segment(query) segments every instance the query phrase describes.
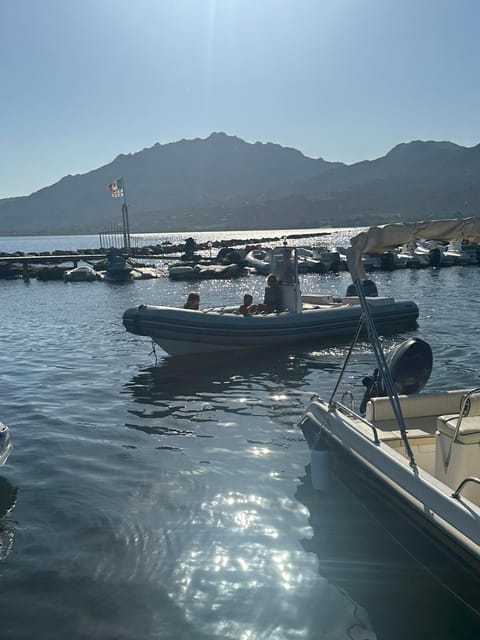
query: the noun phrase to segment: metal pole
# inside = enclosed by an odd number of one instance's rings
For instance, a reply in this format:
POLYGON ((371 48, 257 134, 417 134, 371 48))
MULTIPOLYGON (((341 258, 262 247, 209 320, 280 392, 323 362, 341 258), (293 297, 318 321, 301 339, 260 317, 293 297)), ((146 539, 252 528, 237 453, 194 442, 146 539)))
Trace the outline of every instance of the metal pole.
POLYGON ((126 219, 125 208, 126 208, 125 204, 122 204, 122 213, 123 233, 123 240, 124 248, 125 252, 128 252, 127 231, 126 219))
POLYGON ((338 379, 334 389, 329 400, 329 405, 332 404, 335 396, 344 374, 349 360, 353 350, 357 342, 361 332, 364 325, 363 314, 360 319, 353 339, 346 357, 338 379))
POLYGON ((363 311, 363 317, 381 374, 384 385, 389 396, 392 408, 397 421, 404 446, 412 468, 416 473, 417 465, 407 437, 407 430, 404 421, 398 394, 380 342, 369 306, 364 293, 361 280, 358 279, 354 281, 363 311))
POLYGON ((122 176, 123 191, 124 199, 122 207, 122 214, 124 222, 124 228, 125 248, 128 254, 130 254, 131 245, 130 238, 130 234, 128 213, 128 209, 126 197, 125 181, 122 176))

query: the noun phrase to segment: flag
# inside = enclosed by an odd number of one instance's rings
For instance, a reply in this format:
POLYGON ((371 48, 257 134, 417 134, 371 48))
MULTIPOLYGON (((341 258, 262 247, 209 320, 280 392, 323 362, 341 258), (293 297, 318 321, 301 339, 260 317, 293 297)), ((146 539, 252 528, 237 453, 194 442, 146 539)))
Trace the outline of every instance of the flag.
POLYGON ((111 193, 113 198, 119 198, 124 197, 124 183, 123 178, 121 178, 116 180, 109 184, 109 189, 111 193))

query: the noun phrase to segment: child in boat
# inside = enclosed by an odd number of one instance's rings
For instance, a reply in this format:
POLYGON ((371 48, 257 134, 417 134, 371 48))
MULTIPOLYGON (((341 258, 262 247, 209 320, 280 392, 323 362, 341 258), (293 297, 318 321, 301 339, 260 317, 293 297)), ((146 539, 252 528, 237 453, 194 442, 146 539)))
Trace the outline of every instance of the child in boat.
POLYGON ((258 305, 253 305, 253 296, 248 293, 244 295, 243 302, 240 306, 238 310, 239 313, 245 315, 251 314, 256 312, 258 305))
POLYGON ((258 311, 260 312, 271 313, 277 311, 281 311, 281 290, 275 274, 270 274, 267 279, 267 285, 265 289, 264 300, 263 304, 258 304, 258 311))
POLYGON ((198 292, 192 292, 188 294, 188 295, 186 303, 184 304, 184 308, 186 309, 199 310, 200 298, 200 296, 198 292))

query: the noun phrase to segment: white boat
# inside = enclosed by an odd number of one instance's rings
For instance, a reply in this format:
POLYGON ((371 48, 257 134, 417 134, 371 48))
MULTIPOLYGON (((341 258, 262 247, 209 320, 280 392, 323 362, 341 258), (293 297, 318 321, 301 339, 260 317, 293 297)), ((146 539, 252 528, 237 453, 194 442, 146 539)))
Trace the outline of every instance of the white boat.
POLYGON ((65 272, 63 278, 65 282, 92 282, 98 280, 100 277, 98 273, 93 268, 86 266, 80 266, 73 269, 69 270, 65 272))
MULTIPOLYGON (((270 269, 280 283, 281 301, 281 311, 275 313, 239 315, 237 307, 212 308, 199 311, 167 306, 142 305, 125 310, 122 323, 130 333, 149 337, 169 354, 176 355, 245 349, 267 349, 285 344, 346 338, 353 335, 362 312, 358 297, 348 295, 341 298, 319 295, 302 296, 298 276, 298 259, 295 247, 284 246, 273 249, 270 269)), ((418 316, 418 306, 412 301, 396 301, 391 297, 378 297, 374 291, 367 296, 378 331, 387 332, 415 327, 418 316)))
POLYGON ((0 466, 2 466, 7 460, 12 450, 12 446, 8 427, 1 422, 0 423, 0 466))
POLYGON ((411 268, 415 269, 422 268, 430 267, 430 256, 429 252, 415 252, 415 243, 409 244, 403 245, 394 251, 397 255, 399 259, 405 262, 407 268, 411 268))
POLYGON ((303 274, 306 273, 325 273, 327 270, 325 264, 319 259, 314 256, 313 250, 307 248, 301 247, 297 247, 298 268, 298 272, 303 274))
POLYGON ((426 239, 422 239, 417 242, 417 245, 415 251, 416 254, 425 259, 428 255, 430 266, 437 267, 446 267, 454 265, 454 257, 446 252, 447 245, 443 241, 436 239, 424 240, 426 239))
POLYGON ((242 267, 237 264, 230 264, 226 265, 218 264, 205 265, 197 264, 193 266, 175 263, 169 267, 168 272, 170 280, 182 281, 193 280, 228 279, 236 278, 244 274, 242 267))
POLYGON ((457 239, 448 243, 448 244, 444 251, 444 256, 451 258, 453 265, 469 266, 471 265, 478 264, 478 260, 476 248, 476 245, 472 244, 463 244, 461 239, 457 239))
MULTIPOLYGON (((367 390, 358 411, 354 408, 352 390, 343 388, 342 379, 347 368, 345 364, 330 398, 324 399, 316 397, 312 400, 300 425, 311 448, 311 474, 318 488, 327 489, 329 475, 328 466, 332 455, 358 470, 358 477, 372 483, 386 495, 391 504, 396 504, 440 542, 456 559, 476 584, 475 602, 470 604, 480 616, 480 460, 480 388, 456 389, 433 393, 421 393, 430 375, 432 360, 431 348, 422 340, 411 338, 386 359, 372 317, 372 307, 364 296, 361 285, 364 275, 362 255, 365 251, 386 251, 418 237, 449 240, 459 231, 476 243, 480 238, 480 218, 471 218, 464 220, 445 220, 420 223, 396 224, 373 228, 352 238, 348 256, 349 268, 364 311, 364 319, 378 367, 372 377, 364 380, 367 390)), ((355 343, 355 339, 347 356, 347 363, 355 343)))
POLYGON ((338 272, 341 268, 341 257, 339 251, 336 249, 332 249, 325 245, 317 245, 312 247, 313 257, 316 260, 320 261, 324 265, 325 271, 331 271, 338 272))
MULTIPOLYGON (((254 249, 245 255, 245 261, 248 266, 254 268, 256 273, 262 275, 266 275, 270 274, 272 267, 272 249, 254 249)), ((302 274, 307 273, 324 273, 326 269, 323 263, 318 259, 314 258, 312 250, 302 247, 296 247, 297 265, 298 272, 302 274)))
POLYGON ((253 249, 245 255, 245 260, 246 264, 250 267, 254 268, 257 273, 261 275, 267 275, 270 273, 271 265, 271 249, 266 249, 261 248, 257 249, 253 249))

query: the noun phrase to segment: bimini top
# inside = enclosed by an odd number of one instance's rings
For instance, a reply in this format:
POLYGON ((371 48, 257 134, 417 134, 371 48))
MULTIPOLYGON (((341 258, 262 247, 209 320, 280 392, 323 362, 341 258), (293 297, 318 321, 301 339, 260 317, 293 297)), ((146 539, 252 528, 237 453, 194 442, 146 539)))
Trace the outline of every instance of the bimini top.
POLYGON ((448 241, 456 239, 463 239, 472 242, 480 242, 480 218, 476 217, 461 219, 449 219, 400 223, 395 223, 372 227, 350 239, 351 246, 347 251, 347 263, 353 281, 366 279, 362 259, 362 255, 366 253, 382 253, 403 245, 409 244, 417 240, 427 240, 448 241))

